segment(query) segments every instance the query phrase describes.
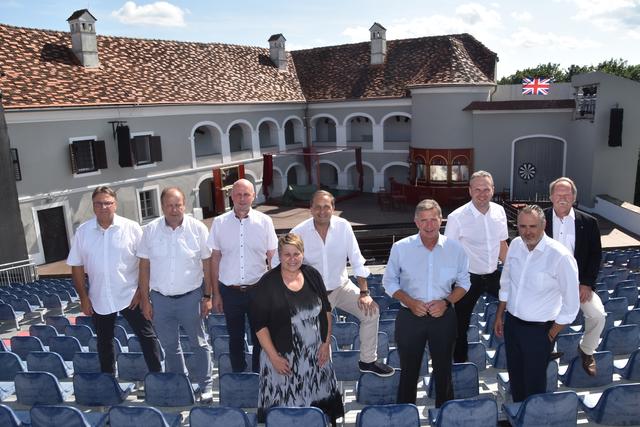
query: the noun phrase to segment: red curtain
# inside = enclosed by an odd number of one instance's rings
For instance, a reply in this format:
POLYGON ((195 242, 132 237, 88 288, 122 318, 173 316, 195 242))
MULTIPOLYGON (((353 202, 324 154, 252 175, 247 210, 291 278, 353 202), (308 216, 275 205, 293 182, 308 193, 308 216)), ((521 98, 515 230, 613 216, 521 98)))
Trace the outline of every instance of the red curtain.
POLYGON ((362 154, 361 147, 356 147, 355 149, 356 165, 356 169, 359 175, 358 182, 358 187, 360 192, 364 191, 363 190, 363 175, 362 154))
POLYGON ((262 190, 266 200, 269 196, 269 187, 273 182, 273 163, 272 154, 263 154, 263 173, 262 190))

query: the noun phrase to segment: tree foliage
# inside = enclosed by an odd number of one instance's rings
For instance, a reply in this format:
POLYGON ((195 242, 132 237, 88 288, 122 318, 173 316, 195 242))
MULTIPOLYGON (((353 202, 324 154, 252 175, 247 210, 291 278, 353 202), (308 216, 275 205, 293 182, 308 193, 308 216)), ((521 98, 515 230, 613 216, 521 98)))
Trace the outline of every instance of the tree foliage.
POLYGON ((591 72, 598 71, 626 78, 640 82, 640 64, 633 65, 629 65, 625 59, 611 59, 603 61, 596 65, 581 66, 573 64, 566 69, 562 69, 559 64, 550 63, 544 64, 540 64, 535 67, 517 71, 512 75, 501 78, 497 84, 520 84, 525 76, 531 78, 535 77, 552 78, 554 82, 569 82, 573 75, 591 72))

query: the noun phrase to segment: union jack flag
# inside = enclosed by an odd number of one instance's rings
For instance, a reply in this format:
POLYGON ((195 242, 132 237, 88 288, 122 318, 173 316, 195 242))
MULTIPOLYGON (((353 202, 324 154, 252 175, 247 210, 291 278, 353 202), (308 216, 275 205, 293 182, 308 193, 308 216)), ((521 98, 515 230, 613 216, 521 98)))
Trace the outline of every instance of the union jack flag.
POLYGON ((553 79, 540 78, 537 77, 533 78, 523 78, 522 87, 522 95, 548 95, 550 88, 550 84, 553 79))

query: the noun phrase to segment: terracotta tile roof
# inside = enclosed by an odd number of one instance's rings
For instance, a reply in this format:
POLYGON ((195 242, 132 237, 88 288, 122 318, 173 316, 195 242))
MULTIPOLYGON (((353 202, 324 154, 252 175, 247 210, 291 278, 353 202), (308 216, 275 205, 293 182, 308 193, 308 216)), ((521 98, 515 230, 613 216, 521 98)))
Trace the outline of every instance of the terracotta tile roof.
POLYGON ((408 87, 423 85, 493 84, 496 55, 470 35, 465 34, 387 41, 387 61, 383 65, 370 66, 370 42, 289 52, 288 71, 282 72, 270 61, 268 48, 211 43, 199 43, 97 36, 100 68, 84 69, 72 52, 70 33, 0 25, 0 70, 6 75, 0 78, 4 106, 8 109, 16 108, 134 104, 197 104, 220 103, 295 102, 408 96, 408 87))
POLYGON ((271 62, 267 48, 220 44, 212 44, 97 36, 100 65, 99 69, 86 69, 81 66, 72 51, 70 33, 22 28, 0 25, 0 70, 6 75, 0 79, 4 105, 7 109, 23 107, 125 104, 222 103, 305 101, 292 60, 286 72, 280 72, 271 62))
POLYGON ((471 103, 462 110, 465 111, 512 110, 554 109, 575 109, 575 101, 572 99, 560 99, 558 100, 522 100, 500 101, 494 101, 484 102, 476 101, 471 103))
POLYGON ((469 34, 451 35, 387 41, 387 57, 384 65, 370 65, 370 43, 368 42, 295 51, 291 52, 303 90, 308 100, 334 100, 407 96, 409 86, 430 86, 464 84, 495 84, 494 70, 497 56, 469 34))

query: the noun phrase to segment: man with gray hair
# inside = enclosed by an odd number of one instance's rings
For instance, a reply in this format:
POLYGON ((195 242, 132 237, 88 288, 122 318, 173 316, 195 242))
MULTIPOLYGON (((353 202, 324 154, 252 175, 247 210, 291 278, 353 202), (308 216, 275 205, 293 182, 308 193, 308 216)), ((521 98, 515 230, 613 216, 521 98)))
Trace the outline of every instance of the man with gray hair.
POLYGON ((383 283, 387 293, 401 302, 402 306, 398 313, 396 321, 396 341, 400 359, 401 373, 397 399, 398 403, 416 403, 417 383, 425 346, 428 342, 432 362, 436 393, 436 408, 454 398, 452 386, 452 357, 456 334, 456 316, 452 305, 459 301, 470 287, 468 257, 460 243, 441 234, 440 229, 442 218, 441 208, 436 201, 428 199, 420 202, 416 207, 414 220, 419 232, 393 244, 383 278, 383 283))
POLYGON ((494 185, 491 173, 482 170, 474 172, 469 181, 469 192, 471 201, 458 208, 448 215, 444 236, 460 241, 469 258, 469 268, 471 287, 455 306, 455 310, 457 318, 458 332, 454 355, 454 362, 459 363, 468 361, 467 349, 468 351, 467 333, 472 312, 479 298, 485 292, 498 299, 500 272, 498 268, 498 261, 504 261, 507 251, 508 232, 506 215, 503 207, 491 201, 494 193, 494 185))
POLYGON ((512 241, 507 256, 500 281, 499 304, 494 325, 495 334, 499 337, 504 336, 508 371, 513 402, 523 402, 528 396, 546 392, 546 371, 557 336, 562 329, 573 321, 579 309, 578 282, 578 271, 574 257, 563 245, 544 234, 545 218, 542 209, 536 205, 530 205, 520 211, 518 217, 518 229, 520 236, 512 241))
POLYGON ((579 275, 580 308, 584 314, 585 330, 578 350, 584 370, 591 376, 596 376, 596 364, 593 355, 599 343, 599 339, 606 323, 606 314, 601 299, 595 291, 596 281, 602 256, 601 239, 597 219, 573 207, 577 197, 577 188, 573 181, 565 176, 555 180, 550 184, 549 191, 552 208, 545 209, 547 235, 558 241, 573 253, 577 263, 579 275))

